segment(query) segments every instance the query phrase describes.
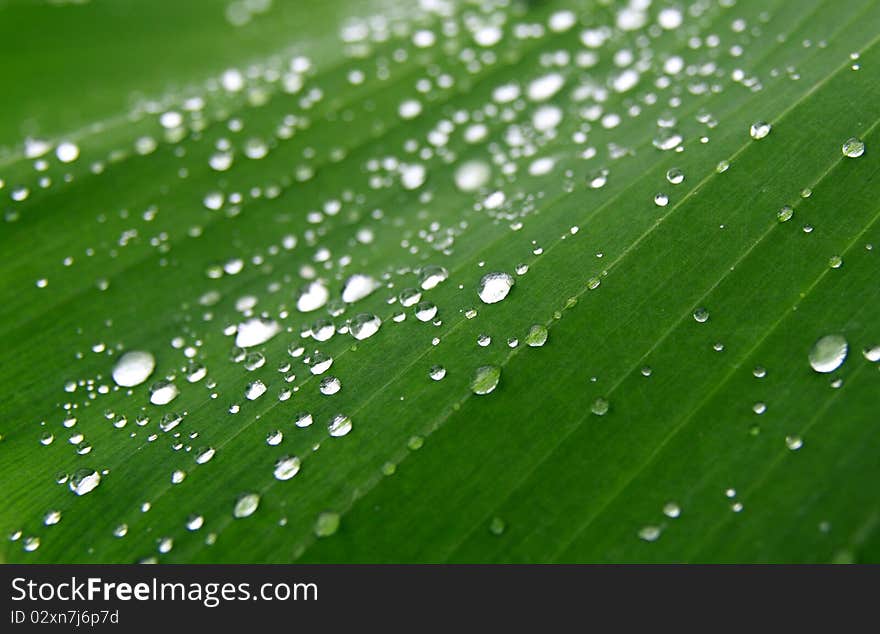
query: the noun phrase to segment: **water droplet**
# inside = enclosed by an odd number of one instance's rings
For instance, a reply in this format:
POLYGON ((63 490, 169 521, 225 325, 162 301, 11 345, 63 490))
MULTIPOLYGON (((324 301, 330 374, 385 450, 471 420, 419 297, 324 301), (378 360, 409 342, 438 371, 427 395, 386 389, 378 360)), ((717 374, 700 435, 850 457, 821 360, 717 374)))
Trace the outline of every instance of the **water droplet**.
POLYGON ((322 379, 319 386, 320 393, 324 395, 333 395, 339 392, 341 388, 341 382, 336 376, 329 376, 322 379))
POLYGON ((264 354, 257 352, 253 352, 246 355, 243 364, 246 370, 250 371, 254 371, 264 366, 266 360, 264 354))
POLYGON ((485 395, 490 393, 495 390, 500 380, 501 374, 501 368, 493 365, 482 366, 477 369, 471 382, 471 388, 474 393, 478 395, 485 395))
POLYGON ((237 499, 233 509, 233 514, 234 518, 238 519, 247 517, 253 514, 258 508, 260 501, 260 495, 257 493, 247 493, 239 496, 237 499))
POLYGON ((176 470, 172 472, 171 480, 172 484, 179 484, 183 482, 187 475, 185 471, 181 470, 176 470))
POLYGON ((506 528, 506 524, 502 518, 496 516, 492 518, 489 525, 489 529, 490 533, 496 536, 499 536, 503 534, 506 528))
POLYGON ((337 414, 332 418, 328 424, 328 431, 331 437, 341 437, 347 435, 352 429, 352 422, 350 418, 343 414, 337 414))
POLYGON ((548 338, 548 330, 543 324, 534 324, 529 330, 525 338, 525 343, 531 347, 540 347, 544 345, 548 338))
POLYGON ((245 395, 247 399, 252 401, 262 396, 268 389, 266 385, 260 380, 257 380, 250 383, 246 386, 245 395))
POLYGON ((654 202, 656 206, 660 207, 664 207, 668 205, 669 199, 667 195, 663 193, 657 193, 654 197, 654 202))
POLYGON ((49 526, 57 524, 61 521, 62 514, 61 511, 55 510, 51 510, 45 514, 43 521, 44 526, 49 526))
POLYGON ((862 156, 865 151, 865 145, 863 141, 856 137, 851 137, 844 142, 841 149, 844 156, 848 158, 857 158, 862 156))
POLYGON ((785 437, 785 443, 787 448, 792 451, 796 451, 800 449, 803 445, 803 441, 801 437, 796 435, 791 435, 785 437))
POLYGON ((318 309, 325 305, 329 299, 329 290, 320 282, 316 281, 309 284, 301 293, 297 300, 297 310, 301 312, 310 312, 318 309))
POLYGON ((443 366, 439 365, 433 365, 429 370, 429 377, 435 381, 439 381, 443 379, 446 375, 446 370, 443 366))
POLYGON ((482 277, 479 284, 478 293, 481 300, 487 304, 491 304, 499 302, 506 298, 511 289, 515 283, 514 278, 509 274, 502 272, 494 272, 486 274, 482 277))
POLYGON ((464 192, 475 192, 488 183, 491 176, 491 170, 489 164, 480 160, 471 160, 463 163, 454 171, 454 181, 457 188, 464 192))
POLYGON ((427 322, 431 320, 436 316, 438 309, 433 303, 426 301, 418 304, 415 310, 415 315, 418 320, 422 322, 427 322))
POLYGON ((154 356, 150 353, 145 351, 130 351, 122 355, 117 361, 112 372, 112 377, 115 383, 122 387, 132 387, 142 384, 153 373, 156 364, 154 356))
POLYGON ((838 255, 833 255, 829 260, 829 267, 833 269, 837 269, 841 267, 843 263, 842 257, 838 255))
POLYGON ((772 125, 764 121, 757 121, 750 126, 749 133, 752 139, 757 140, 761 140, 771 133, 772 125))
POLYGON ((379 329, 381 325, 381 320, 375 314, 363 313, 355 316, 349 323, 349 332, 356 340, 363 340, 368 338, 375 334, 379 329))
POLYGON ((356 274, 351 276, 346 280, 342 294, 342 301, 346 303, 352 303, 360 300, 366 297, 376 290, 380 285, 375 279, 367 275, 361 274, 356 274))
POLYGON ((204 524, 204 517, 200 515, 196 514, 189 515, 185 524, 187 530, 191 531, 195 531, 200 529, 204 524))
POLYGON ((307 412, 302 412, 297 414, 294 422, 296 426, 302 428, 309 427, 313 423, 313 419, 311 414, 307 412))
POLYGON ((865 359, 871 362, 876 362, 880 361, 880 344, 866 347, 863 350, 863 355, 865 359))
POLYGON ((683 182, 685 178, 684 172, 680 169, 676 168, 672 168, 667 171, 666 176, 667 181, 671 184, 675 185, 679 184, 683 182))
POLYGON ((119 525, 114 528, 113 533, 114 537, 120 538, 126 536, 128 531, 128 527, 125 523, 119 525))
POLYGON ((204 464, 210 461, 214 456, 216 452, 215 448, 209 447, 202 447, 196 452, 195 457, 195 462, 198 464, 204 464))
POLYGON ((777 215, 777 219, 780 223, 785 222, 791 219, 794 213, 792 207, 788 205, 784 205, 784 206, 780 208, 776 215, 777 215))
POLYGON ((701 307, 695 310, 693 314, 693 319, 699 323, 705 323, 709 318, 709 314, 706 309, 701 307))
POLYGON ((603 416, 609 411, 610 403, 605 399, 600 397, 594 400, 590 407, 592 413, 598 416, 603 416))
POLYGON ((278 480, 285 481, 294 477, 299 471, 301 466, 301 462, 299 458, 295 456, 286 456, 281 458, 276 462, 274 470, 274 477, 278 480))
POLYGON ((328 511, 320 513, 316 519, 314 526, 314 532, 317 537, 322 538, 331 536, 337 532, 340 524, 340 515, 337 513, 328 511))
POLYGON ((477 338, 477 344, 481 347, 485 347, 491 344, 491 337, 485 333, 481 333, 477 338))
POLYGON ((809 352, 808 357, 810 365, 814 371, 821 373, 829 373, 834 371, 840 367, 846 358, 848 351, 848 344, 846 340, 842 335, 836 334, 833 334, 822 337, 816 341, 809 352))
POLYGON ((283 432, 280 430, 274 430, 267 433, 266 439, 266 443, 270 446, 276 446, 280 444, 283 440, 283 432))
POLYGON ((69 488, 78 496, 86 495, 99 486, 101 480, 101 476, 95 469, 81 468, 74 473, 69 482, 69 488))
POLYGON ((653 542, 657 540, 661 536, 662 530, 660 526, 648 525, 650 526, 645 526, 638 531, 638 537, 642 540, 648 542, 653 542))
POLYGON ((180 414, 173 412, 167 412, 162 417, 159 422, 160 431, 167 432, 177 427, 182 420, 182 416, 180 414))
POLYGON ((279 324, 273 320, 257 318, 252 318, 238 325, 235 342, 235 346, 242 348, 247 348, 263 344, 280 332, 281 328, 279 324))
POLYGON ((23 541, 23 547, 24 551, 29 552, 35 551, 39 548, 40 544, 40 538, 35 536, 28 536, 23 541))
POLYGON ((679 517, 681 513, 681 509, 679 505, 675 502, 670 501, 664 505, 662 512, 665 516, 669 518, 674 519, 679 517))

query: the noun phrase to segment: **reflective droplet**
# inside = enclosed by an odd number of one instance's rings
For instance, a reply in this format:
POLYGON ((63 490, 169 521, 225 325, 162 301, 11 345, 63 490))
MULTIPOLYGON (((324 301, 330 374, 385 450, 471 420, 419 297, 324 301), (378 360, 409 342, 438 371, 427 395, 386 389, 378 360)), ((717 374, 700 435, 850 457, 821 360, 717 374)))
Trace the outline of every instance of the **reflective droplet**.
POLYGON ((548 330, 543 324, 534 324, 529 330, 525 338, 525 343, 531 347, 540 347, 544 345, 548 338, 548 330))
POLYGON ((264 394, 268 388, 261 380, 257 380, 250 383, 246 386, 245 395, 247 399, 252 401, 255 400, 264 394))
POLYGON ((336 414, 330 421, 328 425, 328 431, 331 437, 341 437, 347 435, 352 429, 352 422, 350 418, 343 414, 336 414))
POLYGON ((112 372, 112 377, 115 383, 122 387, 133 387, 141 384, 152 374, 155 368, 155 358, 151 353, 144 351, 130 351, 122 355, 117 361, 112 372))
POLYGON ((701 307, 695 310, 693 314, 693 318, 699 323, 705 323, 709 318, 709 314, 706 309, 701 307))
POLYGON ((593 401, 590 407, 592 413, 598 416, 603 416, 609 411, 610 403, 605 399, 600 397, 593 401))
POLYGON ((28 536, 23 541, 23 547, 24 551, 29 552, 36 551, 39 547, 41 542, 39 537, 33 536, 28 536))
POLYGON ((668 205, 669 199, 667 195, 663 193, 657 193, 654 197, 654 202, 656 206, 660 207, 664 207, 668 205))
POLYGON ((311 414, 307 412, 303 412, 296 415, 294 423, 298 427, 302 428, 309 427, 313 423, 313 419, 311 414))
POLYGON ((502 272, 492 272, 483 276, 480 281, 478 291, 478 295, 483 302, 489 304, 493 304, 501 301, 506 298, 511 289, 515 283, 514 278, 509 274, 502 272))
POLYGON ((674 519, 679 517, 681 513, 680 507, 677 503, 670 501, 664 505, 663 510, 663 514, 667 517, 674 519))
POLYGON ((167 432, 178 426, 182 420, 182 416, 175 412, 166 412, 159 421, 160 431, 167 432))
POLYGON ((415 315, 418 320, 422 322, 427 322, 431 320, 436 316, 438 309, 433 303, 426 301, 418 304, 415 310, 415 315))
POLYGON ((317 537, 322 538, 331 536, 337 532, 340 524, 340 515, 337 513, 328 511, 320 513, 316 519, 314 526, 314 532, 317 537))
POLYGON ((433 365, 429 370, 429 377, 435 381, 439 381, 443 379, 446 375, 446 370, 443 366, 439 365, 433 365))
POLYGON ((195 531, 200 529, 204 524, 204 517, 200 515, 194 514, 189 515, 185 524, 187 530, 191 531, 195 531))
POLYGON ((236 347, 247 348, 263 344, 280 332, 281 326, 273 320, 257 318, 252 318, 238 325, 235 343, 236 347))
POLYGON ((816 341, 809 352, 808 357, 810 365, 814 371, 821 373, 829 373, 834 371, 840 367, 846 358, 848 351, 848 344, 846 340, 842 335, 836 334, 831 334, 823 337, 816 341))
POLYGON ((267 445, 272 446, 276 446, 280 444, 283 440, 283 432, 280 430, 274 430, 267 433, 266 440, 267 445))
POLYGON ((322 353, 316 353, 312 358, 310 368, 310 373, 313 375, 320 375, 327 371, 333 365, 333 358, 322 353))
POLYGON ((848 158, 857 158, 862 156, 865 151, 865 145, 863 141, 856 137, 851 137, 844 142, 841 149, 844 156, 848 158))
POLYGON ((150 402, 155 405, 166 405, 176 398, 179 394, 179 390, 173 382, 167 380, 163 380, 153 384, 150 388, 150 402))
POLYGON ((238 519, 247 517, 253 514, 258 508, 260 501, 260 495, 257 493, 247 493, 239 496, 237 499, 233 509, 233 514, 234 518, 238 519))
POLYGON ((837 269, 841 267, 843 263, 842 257, 838 255, 833 255, 829 260, 829 267, 833 269, 837 269))
POLYGON ((370 276, 362 274, 354 274, 346 280, 342 294, 342 301, 346 303, 353 303, 368 296, 378 288, 379 284, 375 279, 370 276))
POLYGON ((402 290, 398 297, 400 304, 404 307, 409 307, 417 304, 420 300, 422 295, 419 290, 412 288, 402 290))
POLYGON ((299 458, 295 456, 288 456, 280 458, 276 463, 274 470, 274 477, 278 480, 285 481, 294 477, 299 471, 301 466, 301 462, 299 458))
POLYGON ((184 481, 187 475, 185 471, 181 470, 176 470, 172 472, 171 480, 172 484, 179 484, 184 481))
POLYGON ((210 461, 214 456, 216 452, 215 448, 209 447, 203 447, 198 450, 195 455, 195 462, 198 464, 204 464, 210 461))
POLYGON ((100 484, 101 476, 96 470, 85 468, 80 468, 74 473, 69 482, 69 488, 78 496, 86 495, 95 489, 100 484))
POLYGON ((297 300, 297 310, 301 312, 310 312, 318 309, 325 305, 329 299, 329 290, 320 282, 312 282, 303 290, 297 300))
POLYGON ((792 436, 786 436, 785 443, 787 448, 792 451, 796 451, 800 449, 803 445, 803 439, 799 436, 796 435, 792 436))
POLYGON ((341 382, 336 376, 329 376, 322 379, 319 386, 320 393, 324 395, 333 395, 339 392, 341 388, 341 382))
POLYGON ((44 526, 49 526, 57 524, 61 521, 62 516, 61 511, 55 510, 51 510, 44 515, 43 522, 44 526))
POLYGON ((356 340, 363 340, 368 338, 375 334, 379 329, 381 325, 381 320, 375 314, 362 313, 354 317, 349 324, 349 332, 356 340))
POLYGON ((478 395, 485 395, 490 393, 495 390, 500 380, 501 374, 501 368, 493 365, 482 366, 477 369, 471 382, 471 388, 474 393, 478 395))
POLYGON ((866 347, 863 350, 863 354, 864 358, 871 362, 876 362, 880 361, 880 344, 866 347))
POLYGON ((777 213, 777 220, 780 222, 786 222, 791 219, 793 215, 793 211, 792 207, 788 205, 782 206, 777 213))
POLYGON ((667 181, 671 184, 675 185, 679 184, 683 182, 685 178, 683 171, 677 168, 672 168, 667 171, 666 176, 667 181))
POLYGON ((757 121, 751 125, 749 131, 751 138, 755 140, 761 140, 771 133, 772 125, 764 121, 757 121))
POLYGON ((657 540, 661 535, 662 531, 661 527, 657 526, 649 525, 650 526, 645 526, 639 530, 638 535, 639 539, 648 542, 653 542, 657 540))

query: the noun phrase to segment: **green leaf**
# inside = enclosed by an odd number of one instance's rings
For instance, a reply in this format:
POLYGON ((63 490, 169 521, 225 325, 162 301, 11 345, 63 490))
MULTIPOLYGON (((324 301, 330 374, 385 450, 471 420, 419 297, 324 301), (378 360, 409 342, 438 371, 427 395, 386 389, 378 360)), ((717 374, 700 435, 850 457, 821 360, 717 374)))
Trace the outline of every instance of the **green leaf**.
POLYGON ((9 90, 0 111, 2 205, 0 285, 0 476, 6 496, 0 515, 1 559, 11 562, 236 562, 879 561, 880 555, 876 413, 880 338, 878 132, 880 5, 870 0, 623 2, 400 3, 109 2, 4 4, 0 9, 9 90))

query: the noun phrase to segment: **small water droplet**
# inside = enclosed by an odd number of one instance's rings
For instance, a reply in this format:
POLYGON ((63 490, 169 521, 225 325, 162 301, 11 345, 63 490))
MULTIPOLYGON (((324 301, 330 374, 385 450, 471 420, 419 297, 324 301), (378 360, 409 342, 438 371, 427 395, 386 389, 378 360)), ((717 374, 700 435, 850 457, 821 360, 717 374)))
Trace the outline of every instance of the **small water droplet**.
POLYGON ((153 384, 150 388, 150 402, 155 405, 166 405, 175 399, 179 395, 179 390, 173 382, 166 380, 162 380, 153 384))
POLYGON ((496 536, 499 536, 503 534, 506 528, 506 524, 502 518, 496 516, 492 518, 489 525, 489 529, 490 533, 496 536))
POLYGON ((679 517, 681 513, 681 509, 679 505, 675 502, 670 501, 664 505, 662 512, 666 517, 674 519, 679 517))
POLYGON ((801 437, 796 435, 790 435, 785 437, 785 443, 787 448, 792 451, 796 451, 800 449, 803 445, 803 441, 801 437))
POLYGON ((435 381, 439 381, 443 379, 446 375, 446 370, 443 366, 439 365, 433 365, 429 370, 429 377, 435 381))
POLYGON ((648 542, 654 542, 662 535, 662 528, 658 526, 649 525, 641 528, 638 532, 639 539, 648 542))
POLYGON ((667 181, 671 184, 675 185, 679 184, 683 182, 685 178, 684 172, 677 168, 672 168, 667 171, 666 176, 667 181))
POLYGON ((699 323, 705 323, 709 318, 709 313, 706 309, 701 307, 696 309, 693 313, 693 319, 699 323))
POLYGON ((336 376, 327 376, 321 380, 319 387, 320 393, 327 396, 336 394, 341 390, 341 382, 336 376))
POLYGON ((788 205, 785 205, 779 209, 777 213, 777 220, 781 223, 786 222, 792 218, 794 212, 792 207, 788 205))

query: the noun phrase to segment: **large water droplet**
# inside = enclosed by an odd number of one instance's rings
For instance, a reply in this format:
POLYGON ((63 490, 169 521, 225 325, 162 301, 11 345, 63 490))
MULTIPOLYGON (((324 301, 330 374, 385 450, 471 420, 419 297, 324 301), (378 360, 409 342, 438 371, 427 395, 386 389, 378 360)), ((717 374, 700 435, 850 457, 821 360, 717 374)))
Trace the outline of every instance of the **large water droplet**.
POLYGON ((836 334, 832 334, 819 338, 812 347, 808 355, 809 363, 814 371, 822 373, 829 373, 834 371, 841 366, 847 356, 848 348, 848 344, 846 340, 842 335, 836 334))
POLYGON ((361 274, 354 274, 346 280, 342 294, 342 301, 346 303, 353 303, 368 296, 379 287, 379 283, 373 278, 367 275, 361 274))
POLYGON ((349 324, 349 330, 351 335, 358 340, 363 340, 368 338, 375 334, 379 329, 381 325, 381 321, 379 317, 373 314, 363 313, 354 317, 349 324))
POLYGON ((492 365, 478 367, 471 382, 471 388, 474 393, 478 395, 483 395, 491 393, 497 386, 500 380, 501 374, 501 367, 492 365))
POLYGON ((100 484, 101 476, 95 469, 81 468, 74 473, 69 482, 69 488, 78 496, 84 495, 94 490, 100 484))
POLYGON ((155 405, 165 405, 169 403, 177 397, 179 393, 179 389, 173 382, 166 380, 155 382, 150 388, 150 402, 155 405))
POLYGON ((865 151, 865 145, 863 141, 856 137, 851 137, 844 142, 841 149, 844 156, 848 158, 857 158, 862 156, 865 151))
POLYGON ((485 275, 481 278, 478 289, 478 294, 480 298, 484 303, 491 304, 499 302, 505 299, 515 283, 514 278, 507 273, 501 272, 493 272, 485 275))
POLYGON ((276 335, 281 329, 280 325, 275 321, 266 319, 254 318, 246 321, 238 325, 235 343, 236 347, 245 348, 260 345, 264 343, 276 335))
POLYGON ((299 458, 295 456, 287 456, 279 459, 276 463, 274 470, 274 477, 278 480, 285 481, 294 477, 300 471, 301 462, 299 458))
POLYGON ((751 125, 749 131, 751 138, 755 140, 760 140, 768 136, 772 128, 771 124, 764 121, 757 121, 751 125))
POLYGON ((133 387, 141 384, 152 374, 155 368, 155 358, 151 353, 144 351, 130 351, 122 355, 118 360, 112 371, 112 377, 115 383, 122 387, 133 387))
POLYGON ((529 330, 525 338, 525 343, 531 347, 540 347, 544 345, 548 338, 548 330, 543 324, 534 324, 529 330))
POLYGON ((347 416, 343 414, 336 414, 330 421, 328 425, 328 431, 331 437, 341 437, 347 435, 351 430, 353 425, 351 419, 347 416))

